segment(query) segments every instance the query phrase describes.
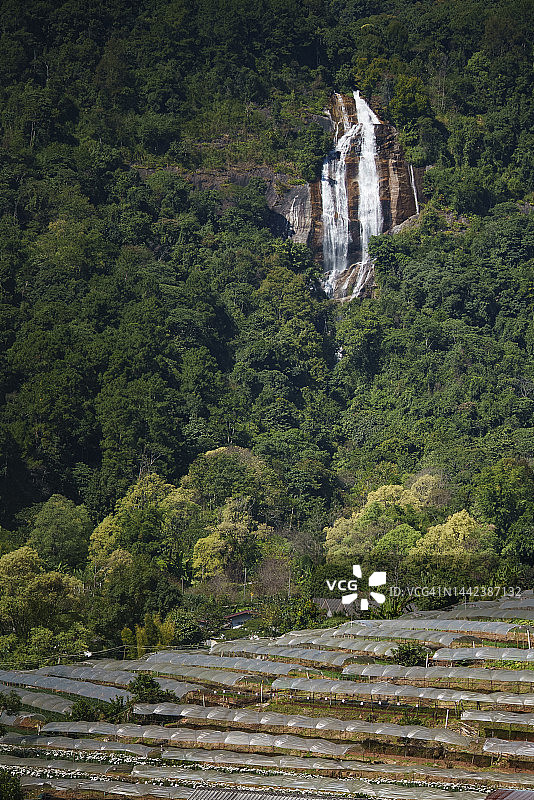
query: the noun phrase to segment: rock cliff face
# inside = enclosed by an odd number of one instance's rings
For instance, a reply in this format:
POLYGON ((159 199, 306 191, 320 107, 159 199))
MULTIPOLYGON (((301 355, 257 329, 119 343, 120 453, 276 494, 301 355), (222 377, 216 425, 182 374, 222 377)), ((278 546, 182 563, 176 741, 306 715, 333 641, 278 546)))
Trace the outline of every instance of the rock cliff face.
POLYGON ((271 196, 267 193, 267 201, 272 212, 285 220, 283 233, 297 243, 309 244, 311 240, 313 220, 312 205, 312 187, 308 184, 303 184, 291 188, 282 196, 277 195, 273 192, 271 196))
MULTIPOLYGON (((382 214, 382 232, 389 231, 416 214, 418 210, 418 203, 414 191, 420 199, 423 169, 411 168, 405 158, 398 140, 397 131, 392 125, 382 123, 375 126, 380 203, 382 214)), ((365 275, 359 274, 361 266, 361 228, 358 214, 360 203, 360 189, 358 177, 362 138, 356 135, 346 159, 346 180, 349 220, 349 244, 347 269, 340 276, 334 288, 333 296, 341 300, 351 297, 356 284, 363 284, 362 293, 369 292, 373 284, 372 264, 367 266, 365 275)), ((321 184, 319 179, 307 187, 296 187, 271 206, 287 220, 287 234, 295 241, 307 243, 320 261, 323 257, 323 232, 321 184)), ((358 125, 355 101, 353 97, 336 95, 333 99, 330 115, 330 126, 335 140, 339 139, 339 132, 343 132, 342 103, 350 125, 358 125)))
MULTIPOLYGON (((290 182, 289 175, 274 172, 267 166, 248 169, 198 170, 188 178, 199 189, 218 189, 227 183, 245 186, 254 178, 262 179, 266 188, 266 200, 271 212, 270 226, 274 233, 310 247, 318 261, 323 263, 323 218, 322 181, 318 179, 310 184, 300 184, 283 191, 282 187, 290 182)), ((382 231, 396 233, 405 221, 415 216, 418 209, 414 189, 420 199, 424 168, 412 169, 405 159, 395 128, 387 123, 374 124, 380 204, 382 219, 382 231)), ((360 294, 370 293, 374 282, 372 263, 368 262, 362 271, 361 227, 359 217, 360 200, 359 165, 363 138, 356 132, 351 141, 351 146, 345 158, 349 237, 347 267, 334 282, 332 296, 341 300, 351 298, 355 290, 360 294)), ((333 95, 331 109, 323 117, 315 116, 315 121, 331 131, 333 142, 337 142, 347 125, 359 125, 354 96, 333 95)), ((154 170, 140 169, 140 173, 145 177, 154 170)), ((328 157, 332 159, 337 157, 334 150, 328 157)))

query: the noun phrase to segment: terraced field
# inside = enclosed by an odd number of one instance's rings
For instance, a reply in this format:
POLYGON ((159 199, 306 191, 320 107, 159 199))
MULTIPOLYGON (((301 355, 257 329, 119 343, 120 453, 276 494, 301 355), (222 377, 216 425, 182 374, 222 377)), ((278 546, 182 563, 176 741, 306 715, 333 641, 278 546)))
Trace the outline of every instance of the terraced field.
POLYGON ((0 693, 14 691, 21 697, 23 712, 16 718, 3 713, 1 721, 8 730, 0 740, 0 766, 20 775, 29 798, 44 792, 58 795, 190 798, 194 800, 241 800, 298 796, 304 798, 345 796, 407 800, 478 800, 492 787, 534 788, 534 671, 528 668, 534 659, 528 622, 534 609, 534 596, 526 591, 519 600, 462 605, 446 613, 412 614, 396 620, 357 620, 334 628, 293 632, 273 640, 243 639, 218 643, 209 650, 161 651, 135 661, 97 660, 46 667, 30 671, 0 671, 0 693), (75 699, 82 697, 108 703, 121 697, 126 709, 115 722, 73 721, 68 718, 75 699), (179 702, 135 703, 127 686, 140 674, 151 674, 164 689, 172 690, 179 702), (423 643, 431 649, 427 666, 406 667, 394 662, 398 645, 406 641, 423 643))

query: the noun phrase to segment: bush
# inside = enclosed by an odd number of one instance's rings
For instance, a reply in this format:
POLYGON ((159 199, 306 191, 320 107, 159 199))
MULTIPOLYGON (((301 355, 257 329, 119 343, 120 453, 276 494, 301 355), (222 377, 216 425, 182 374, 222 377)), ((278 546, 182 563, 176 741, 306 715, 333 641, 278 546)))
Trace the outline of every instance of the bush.
POLYGON ((74 701, 70 712, 68 718, 74 721, 97 721, 102 719, 105 715, 106 708, 104 703, 97 701, 81 697, 74 701))
POLYGON ((19 778, 0 768, 0 800, 23 800, 23 792, 21 787, 19 778))
POLYGON ((167 691, 162 689, 156 679, 147 674, 141 674, 128 685, 129 690, 134 696, 135 700, 139 702, 156 703, 164 701, 177 702, 178 699, 172 691, 167 691))
POLYGON ((412 666, 425 666, 430 650, 419 644, 406 643, 399 645, 395 654, 395 658, 397 663, 407 667, 412 666))
POLYGON ((22 704, 21 700, 19 696, 15 691, 12 690, 8 693, 0 697, 0 711, 4 711, 10 715, 17 715, 21 708, 22 704))

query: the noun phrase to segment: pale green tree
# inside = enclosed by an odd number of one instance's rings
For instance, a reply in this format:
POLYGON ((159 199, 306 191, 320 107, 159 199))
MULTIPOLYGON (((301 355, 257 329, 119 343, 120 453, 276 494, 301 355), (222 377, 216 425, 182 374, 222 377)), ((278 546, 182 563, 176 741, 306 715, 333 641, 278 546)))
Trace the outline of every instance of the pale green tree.
POLYGON ((212 528, 209 535, 198 540, 193 548, 193 570, 197 580, 205 580, 226 571, 231 579, 241 581, 245 568, 250 572, 257 564, 261 557, 261 543, 269 539, 273 532, 271 528, 252 519, 247 510, 248 502, 247 498, 239 498, 227 502, 220 512, 220 522, 212 528))
POLYGON ((194 542, 205 533, 200 506, 193 500, 194 492, 186 486, 177 487, 164 481, 159 475, 152 473, 141 477, 116 504, 114 513, 107 516, 95 529, 91 535, 89 549, 90 564, 94 574, 98 574, 100 570, 109 571, 108 561, 116 550, 135 552, 154 558, 160 567, 181 573, 186 559, 190 557, 194 542))
POLYGON ((383 535, 403 521, 405 509, 420 506, 415 498, 401 485, 387 485, 369 493, 365 505, 349 517, 342 517, 335 521, 333 525, 325 529, 327 561, 340 563, 349 562, 354 559, 368 557, 372 549, 383 535))
POLYGON ((93 531, 90 537, 89 548, 89 559, 90 563, 93 568, 98 568, 105 564, 111 554, 117 548, 117 542, 120 532, 120 527, 115 515, 111 514, 105 517, 93 531))
POLYGON ((29 547, 26 546, 0 557, 0 632, 7 634, 14 634, 18 637, 25 637, 32 628, 42 626, 56 632, 68 627, 75 621, 81 608, 83 586, 80 581, 70 576, 57 572, 45 572, 41 561, 36 551, 29 547))
POLYGON ((420 506, 424 508, 431 507, 435 508, 445 506, 450 500, 450 494, 447 488, 444 480, 440 475, 425 473, 416 477, 409 488, 409 493, 420 506))
POLYGON ((497 565, 496 536, 493 526, 480 523, 464 509, 446 518, 446 522, 431 527, 417 542, 409 554, 410 560, 426 569, 433 569, 441 575, 447 575, 455 582, 462 581, 475 582, 482 579, 490 580, 492 569, 497 565))

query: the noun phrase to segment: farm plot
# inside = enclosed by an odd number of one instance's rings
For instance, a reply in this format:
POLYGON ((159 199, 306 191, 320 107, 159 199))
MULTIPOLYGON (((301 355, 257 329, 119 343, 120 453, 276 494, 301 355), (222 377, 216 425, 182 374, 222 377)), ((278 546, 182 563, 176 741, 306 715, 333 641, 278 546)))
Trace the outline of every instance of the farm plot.
POLYGON ((73 791, 200 800, 198 792, 216 792, 217 800, 249 794, 278 793, 305 792, 314 800, 322 795, 410 800, 479 800, 481 787, 534 786, 534 683, 534 670, 524 669, 534 658, 534 650, 523 646, 531 638, 528 626, 502 621, 513 610, 516 619, 534 606, 534 597, 524 605, 486 604, 494 616, 487 622, 485 608, 474 603, 466 611, 479 612, 483 619, 453 618, 458 611, 396 620, 358 620, 328 629, 291 632, 275 639, 227 641, 215 644, 211 650, 163 650, 135 660, 89 660, 76 664, 60 664, 30 671, 0 670, 0 693, 16 692, 25 707, 42 711, 35 732, 20 731, 13 716, 5 718, 12 729, 0 739, 0 765, 10 759, 27 786, 53 793, 73 791), (77 697, 109 705, 121 699, 120 720, 65 720, 77 697), (132 682, 140 675, 151 675, 161 688, 174 693, 164 702, 139 702, 132 694, 132 682), (400 643, 422 643, 429 649, 426 666, 407 667, 394 661, 400 643), (496 669, 486 665, 506 661, 506 668, 496 669), (471 638, 471 647, 449 646, 462 643, 471 638), (493 640, 493 645, 477 646, 477 641, 493 640))

